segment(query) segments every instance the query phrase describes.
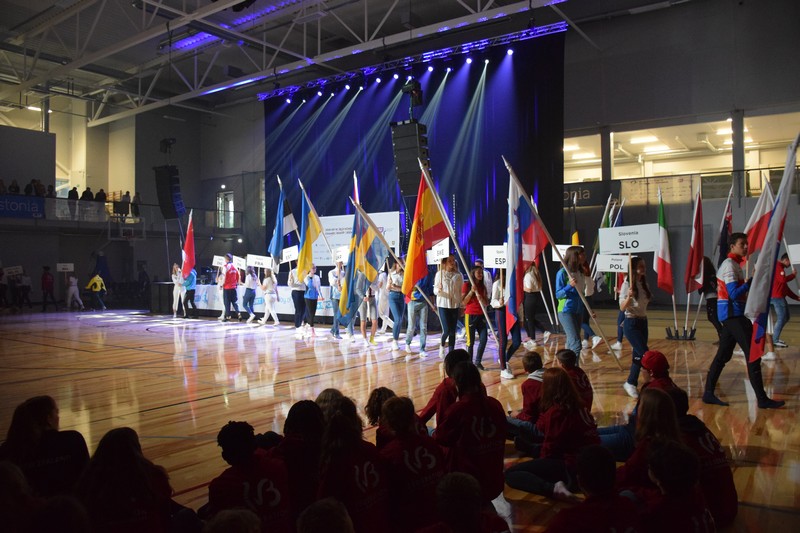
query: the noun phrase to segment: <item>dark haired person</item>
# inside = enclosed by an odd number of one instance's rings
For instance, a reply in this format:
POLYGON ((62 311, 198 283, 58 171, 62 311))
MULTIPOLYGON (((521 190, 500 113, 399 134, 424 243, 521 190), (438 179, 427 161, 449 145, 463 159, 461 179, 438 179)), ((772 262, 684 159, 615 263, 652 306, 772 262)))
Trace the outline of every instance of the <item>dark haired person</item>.
POLYGON ((224 322, 233 317, 233 312, 235 312, 238 318, 239 313, 237 289, 240 283, 240 275, 238 269, 232 264, 233 256, 230 252, 224 255, 225 263, 223 269, 223 298, 224 310, 219 320, 224 322))
POLYGON ((591 412, 593 401, 593 389, 588 376, 578 365, 578 357, 576 353, 568 349, 561 349, 556 354, 556 358, 561 368, 565 370, 570 377, 587 410, 591 412))
POLYGON ((638 380, 641 367, 641 359, 648 350, 648 340, 649 336, 647 314, 647 308, 652 297, 646 278, 646 264, 643 258, 633 257, 630 262, 630 270, 620 290, 619 306, 621 311, 626 315, 623 324, 624 337, 630 342, 632 350, 632 360, 629 374, 626 381, 623 385, 625 392, 632 398, 638 398, 638 380))
POLYGON ((585 260, 585 253, 583 248, 579 246, 570 246, 564 256, 566 268, 562 267, 556 274, 556 297, 558 301, 558 314, 566 336, 566 348, 571 350, 576 354, 580 353, 582 346, 580 336, 582 319, 584 306, 580 295, 585 291, 586 279, 583 273, 582 265, 585 260))
POLYGON ((704 403, 725 406, 730 405, 715 396, 715 388, 723 369, 732 356, 737 343, 744 353, 749 379, 755 394, 759 408, 772 409, 784 406, 784 401, 770 399, 764 389, 760 358, 750 362, 750 346, 753 325, 749 319, 743 315, 751 280, 746 280, 740 265, 747 255, 748 249, 747 235, 743 233, 733 233, 729 240, 729 254, 717 270, 718 286, 718 317, 723 326, 717 352, 709 368, 702 399, 704 403))
MULTIPOLYGON (((773 329, 773 345, 777 348, 788 348, 787 343, 780 338, 783 328, 790 319, 789 309, 785 298, 788 297, 796 300, 800 300, 796 294, 789 288, 788 282, 796 278, 796 271, 792 266, 788 254, 784 253, 776 263, 776 267, 773 286, 770 301, 770 306, 775 313, 776 318, 773 329), (786 268, 791 268, 791 274, 787 275, 785 271, 786 268)), ((763 359, 768 360, 774 359, 774 353, 769 359, 764 355, 763 359)))

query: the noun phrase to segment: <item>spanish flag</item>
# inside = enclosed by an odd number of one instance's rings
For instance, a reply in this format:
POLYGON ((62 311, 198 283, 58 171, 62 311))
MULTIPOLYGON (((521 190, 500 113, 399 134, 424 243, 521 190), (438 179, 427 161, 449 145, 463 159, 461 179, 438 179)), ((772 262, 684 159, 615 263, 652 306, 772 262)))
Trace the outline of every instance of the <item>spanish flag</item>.
POLYGON ((310 271, 313 260, 313 255, 312 246, 322 232, 322 225, 305 192, 303 190, 301 228, 297 268, 298 276, 301 279, 310 271))
POLYGON ((416 284, 428 275, 426 256, 426 251, 436 244, 449 236, 447 228, 436 202, 436 192, 428 187, 423 175, 420 182, 406 261, 402 287, 402 291, 409 299, 416 284))

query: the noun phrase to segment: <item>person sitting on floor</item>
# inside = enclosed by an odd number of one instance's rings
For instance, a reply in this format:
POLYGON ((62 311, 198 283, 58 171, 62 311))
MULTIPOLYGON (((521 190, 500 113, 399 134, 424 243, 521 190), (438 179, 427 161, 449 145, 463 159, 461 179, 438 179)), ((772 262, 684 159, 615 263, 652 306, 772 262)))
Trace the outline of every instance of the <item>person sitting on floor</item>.
POLYGON ((515 417, 507 416, 507 438, 514 440, 518 450, 522 451, 526 450, 537 441, 541 440, 541 434, 537 431, 535 426, 540 414, 540 405, 542 390, 542 378, 544 371, 541 356, 536 352, 528 352, 522 358, 523 366, 528 375, 521 385, 523 400, 522 410, 515 417))
POLYGON ((588 411, 591 411, 593 400, 593 388, 587 375, 578 365, 577 354, 571 350, 567 349, 561 349, 556 354, 556 358, 560 366, 565 370, 572 380, 588 411))

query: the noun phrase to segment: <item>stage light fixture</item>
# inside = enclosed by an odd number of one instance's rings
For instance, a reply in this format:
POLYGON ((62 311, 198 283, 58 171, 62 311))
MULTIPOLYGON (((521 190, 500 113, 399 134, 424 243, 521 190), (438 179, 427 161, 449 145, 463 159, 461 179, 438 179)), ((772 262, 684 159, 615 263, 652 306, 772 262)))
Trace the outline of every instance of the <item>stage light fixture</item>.
POLYGON ((375 79, 376 83, 379 83, 377 84, 381 83, 381 78, 379 77, 375 79))
POLYGON ((224 190, 225 188, 226 190, 226 185, 224 184, 223 184, 219 187, 224 190))
POLYGON ((319 97, 322 97, 322 92, 320 91, 318 91, 317 94, 319 97))
POLYGON ((427 72, 433 72, 433 70, 434 70, 432 66, 428 66, 427 70, 429 71, 427 72))
POLYGON ((412 76, 410 75, 407 76, 407 81, 411 81, 412 80, 412 76))
POLYGON ((345 87, 346 90, 350 90, 351 86, 348 84, 346 84, 345 87))
POLYGON ((238 243, 242 243, 243 241, 243 239, 242 238, 238 238, 237 241, 238 243))
POLYGON ((306 99, 303 99, 302 102, 303 104, 306 103, 306 99))
POLYGON ((363 86, 359 86, 359 91, 363 91, 364 89, 364 87, 363 86))
POLYGON ((485 59, 484 63, 488 65, 489 61, 488 59, 485 59))
POLYGON ((508 49, 507 51, 507 55, 512 56, 514 52, 513 49, 508 49))
POLYGON ((333 92, 331 92, 330 95, 330 97, 334 97, 335 96, 333 92))
POLYGON ((471 64, 472 62, 472 60, 469 56, 466 60, 466 64, 471 64))
POLYGON ((396 72, 393 76, 393 79, 397 80, 398 78, 399 80, 399 76, 396 72))
POLYGON ((287 104, 291 104, 291 98, 287 98, 286 101, 287 104))
POLYGON ((453 70, 449 67, 447 67, 446 72, 449 73, 453 70))

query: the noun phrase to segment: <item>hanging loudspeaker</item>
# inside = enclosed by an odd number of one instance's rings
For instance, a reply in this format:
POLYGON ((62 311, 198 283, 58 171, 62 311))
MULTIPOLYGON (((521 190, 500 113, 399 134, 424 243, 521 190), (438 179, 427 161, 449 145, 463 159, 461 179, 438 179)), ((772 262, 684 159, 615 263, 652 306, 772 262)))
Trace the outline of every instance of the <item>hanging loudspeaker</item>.
POLYGON ((180 189, 179 173, 177 167, 170 165, 165 166, 154 167, 157 194, 159 206, 162 214, 165 220, 180 218, 185 212, 185 208, 182 199, 180 189))

